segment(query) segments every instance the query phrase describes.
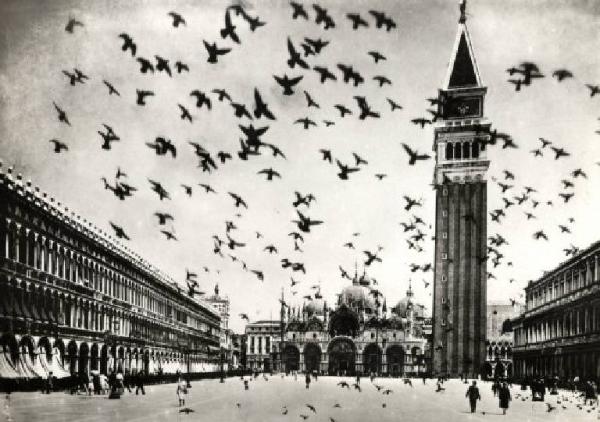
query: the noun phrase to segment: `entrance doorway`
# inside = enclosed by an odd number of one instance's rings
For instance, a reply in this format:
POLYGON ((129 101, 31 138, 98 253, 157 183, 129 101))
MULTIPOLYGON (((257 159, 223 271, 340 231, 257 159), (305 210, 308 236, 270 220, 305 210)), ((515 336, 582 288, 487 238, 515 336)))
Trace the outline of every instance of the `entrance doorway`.
POLYGON ((348 375, 355 375, 355 361, 356 351, 354 343, 350 339, 344 338, 339 338, 333 340, 330 344, 328 351, 329 359, 329 367, 328 369, 329 375, 341 376, 348 375))
POLYGON ((308 343, 304 349, 304 359, 306 372, 320 371, 321 351, 320 347, 314 343, 308 343))

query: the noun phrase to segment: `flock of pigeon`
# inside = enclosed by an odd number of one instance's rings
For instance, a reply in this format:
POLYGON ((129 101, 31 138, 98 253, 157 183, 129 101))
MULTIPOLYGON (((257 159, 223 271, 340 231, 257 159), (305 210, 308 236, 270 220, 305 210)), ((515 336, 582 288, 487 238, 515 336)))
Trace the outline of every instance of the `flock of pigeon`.
MULTIPOLYGON (((225 87, 216 87, 210 90, 193 89, 187 98, 173 104, 183 122, 193 123, 199 113, 208 113, 215 107, 230 107, 235 124, 239 130, 239 149, 211 151, 205 145, 191 141, 177 143, 165 136, 159 136, 145 145, 166 162, 173 162, 182 154, 194 154, 202 174, 217 172, 232 160, 249 161, 258 156, 272 157, 272 165, 260 170, 257 176, 271 183, 286 176, 277 168, 277 163, 288 158, 280 145, 268 140, 269 125, 279 121, 280 112, 270 105, 272 98, 255 87, 253 104, 245 104, 235 99, 225 87)), ((289 35, 285 41, 288 72, 273 75, 282 96, 299 96, 305 98, 307 111, 330 109, 331 118, 319 120, 306 116, 299 116, 290 123, 306 130, 319 126, 332 127, 341 119, 380 119, 384 113, 395 113, 404 109, 397 100, 385 95, 387 109, 376 108, 365 96, 352 95, 353 103, 325 105, 303 86, 304 79, 316 77, 320 84, 347 84, 349 89, 371 83, 374 91, 384 90, 394 82, 379 71, 369 77, 350 63, 337 63, 328 67, 310 63, 332 48, 333 40, 314 37, 294 39, 289 35)), ((313 192, 290 192, 290 206, 298 218, 290 222, 289 240, 293 256, 285 256, 287 248, 267 241, 260 231, 255 231, 255 240, 242 240, 235 235, 240 223, 229 217, 223 223, 223 230, 211 234, 213 246, 211 253, 231 262, 263 281, 264 271, 244 261, 236 251, 248 247, 261 249, 268 256, 277 255, 282 268, 289 271, 292 296, 297 294, 298 276, 306 274, 308 265, 299 258, 311 233, 327 222, 318 217, 318 199, 313 192)), ((491 222, 499 227, 520 210, 524 220, 534 223, 538 212, 547 212, 549 207, 568 205, 580 180, 588 177, 585 169, 575 168, 562 180, 557 197, 541 197, 536 186, 520 184, 509 169, 491 179, 498 188, 505 206, 490 211, 491 222)), ((313 22, 326 36, 342 25, 348 25, 355 31, 371 29, 387 32, 394 31, 397 25, 392 17, 381 11, 349 12, 343 17, 334 16, 319 4, 305 5, 291 1, 289 10, 290 20, 313 22)), ((268 23, 250 14, 241 4, 224 8, 222 28, 212 41, 202 40, 208 66, 225 61, 234 48, 241 48, 243 31, 262 31, 268 23)), ((137 53, 139 41, 125 31, 115 36, 115 48, 120 48, 125 57, 138 63, 140 75, 164 75, 169 78, 193 71, 188 63, 179 60, 174 63, 163 56, 144 57, 137 53)), ((130 199, 141 189, 152 189, 161 205, 170 200, 173 193, 162 180, 149 179, 135 184, 129 180, 126 172, 119 167, 113 177, 99 175, 103 188, 121 201, 130 199)), ((423 198, 403 197, 406 214, 398 228, 405 236, 408 249, 420 254, 424 252, 424 243, 434 239, 431 225, 414 211, 423 206, 423 198)), ((127 98, 109 78, 72 68, 62 71, 69 87, 100 82, 106 87, 108 97, 135 102, 141 109, 151 102, 164 100, 151 90, 137 88, 135 98, 127 98)), ((328 147, 316 150, 324 165, 329 165, 339 180, 348 181, 358 172, 366 172, 370 163, 361 153, 353 152, 351 157, 336 156, 328 147)), ((206 183, 196 184, 187 182, 178 184, 183 195, 224 195, 229 197, 238 217, 253 204, 240 192, 225 191, 206 183)), ((491 263, 488 279, 496 278, 492 271, 500 265, 513 266, 502 247, 510 243, 499 232, 489 236, 488 255, 477 258, 491 263)), ((518 92, 544 76, 536 63, 524 62, 507 70, 518 92)), ((365 268, 381 262, 383 247, 359 247, 360 233, 356 232, 341 246, 361 257, 365 268)), ((540 160, 569 160, 568 148, 540 137, 539 146, 530 153, 540 160)), ((101 121, 97 128, 99 148, 108 152, 121 140, 118 129, 101 121)), ((169 241, 178 241, 173 212, 159 210, 153 213, 162 235, 169 241)), ((439 119, 440 99, 427 98, 431 108, 425 110, 429 115, 412 118, 411 122, 422 129, 439 119)), ((490 128, 488 144, 506 150, 521 148, 510 135, 490 128)), ((401 143, 409 167, 433 158, 407 143, 401 143)), ((185 279, 190 296, 201 295, 197 272, 187 270, 185 279)), ((53 103, 58 121, 68 126, 72 125, 68 111, 56 99, 53 103)), ((408 263, 411 273, 432 271, 431 257, 424 257, 421 262, 408 263)), ((187 25, 185 17, 175 12, 164 13, 176 32, 187 25)), ((374 69, 384 69, 385 54, 375 49, 363 53, 371 57, 374 69)), ((72 17, 64 29, 75 37, 85 23, 72 17)), ((548 241, 555 230, 540 228, 531 233, 534 239, 548 241)), ((69 153, 68 142, 51 138, 55 154, 69 153)), ((130 240, 127 229, 110 220, 110 225, 119 239, 130 240)), ((559 69, 551 73, 559 83, 575 76, 568 69, 559 69)), ((555 228, 559 233, 568 234, 573 230, 574 217, 555 228)), ((600 93, 600 86, 587 84, 591 98, 600 93)), ((564 248, 566 255, 575 255, 579 249, 571 244, 564 248)), ((374 181, 383 181, 387 173, 373 172, 374 181)), ((339 265, 342 278, 352 279, 348 271, 339 265)), ((473 216, 464 214, 464 220, 477 224, 473 216)), ((423 278, 424 287, 428 289, 430 282, 423 278)), ((205 272, 220 271, 204 267, 205 272)))

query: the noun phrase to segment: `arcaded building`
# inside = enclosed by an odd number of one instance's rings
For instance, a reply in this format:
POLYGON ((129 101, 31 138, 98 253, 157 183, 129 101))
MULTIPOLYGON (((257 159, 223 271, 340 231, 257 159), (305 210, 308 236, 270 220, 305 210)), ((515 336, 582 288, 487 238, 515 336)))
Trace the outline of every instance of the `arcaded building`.
POLYGON ((200 372, 218 370, 220 322, 219 312, 202 300, 190 297, 177 283, 127 247, 33 185, 0 164, 0 342, 0 378, 45 378, 50 370, 58 377, 97 370, 105 374, 113 370, 147 373, 200 372))
POLYGON ((575 377, 599 379, 600 373, 600 240, 551 270, 538 279, 529 283, 525 289, 526 305, 525 311, 512 322, 515 340, 514 353, 514 370, 517 377, 533 376, 558 377, 571 379, 575 377))
POLYGON ((428 348, 427 336, 431 334, 431 319, 425 316, 424 307, 415 301, 410 286, 405 297, 388 311, 385 298, 378 294, 367 275, 358 276, 356 273, 351 284, 340 291, 336 305, 330 308, 324 299, 318 294, 311 300, 296 308, 286 308, 284 320, 285 332, 282 345, 283 351, 283 371, 317 371, 324 374, 337 375, 369 374, 374 373, 382 375, 399 376, 407 374, 421 374, 429 371, 428 348))

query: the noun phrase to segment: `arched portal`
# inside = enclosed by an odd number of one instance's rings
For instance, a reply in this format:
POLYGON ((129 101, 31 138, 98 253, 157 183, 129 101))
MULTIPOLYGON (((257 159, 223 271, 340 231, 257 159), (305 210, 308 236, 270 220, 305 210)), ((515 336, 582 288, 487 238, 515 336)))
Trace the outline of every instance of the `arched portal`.
POLYGON ((143 373, 147 375, 149 374, 150 370, 150 352, 149 350, 145 350, 143 356, 143 373))
POLYGON ((321 349, 317 344, 313 343, 308 343, 304 349, 304 355, 305 371, 308 372, 319 371, 320 369, 321 353, 321 349))
POLYGON ((504 364, 501 362, 497 362, 497 363, 494 369, 494 378, 496 379, 500 378, 504 378, 505 376, 504 364))
POLYGON ((77 346, 76 342, 73 340, 68 343, 67 349, 68 361, 68 369, 71 374, 75 374, 77 371, 77 346))
POLYGON ((80 374, 84 374, 88 373, 89 355, 89 347, 87 343, 83 343, 80 345, 79 356, 79 360, 78 371, 80 374))
POLYGON ((104 344, 101 348, 100 355, 100 372, 103 374, 107 375, 108 373, 108 360, 109 362, 108 353, 108 346, 104 344))
POLYGON ((328 371, 330 375, 353 375, 355 372, 355 366, 356 348, 352 340, 345 338, 336 338, 331 341, 328 349, 329 361, 329 366, 328 371))
POLYGON ((297 347, 293 345, 286 345, 284 349, 284 358, 285 370, 286 372, 295 371, 299 370, 299 361, 300 355, 299 351, 297 347))
POLYGON ((398 345, 394 345, 389 347, 386 351, 387 364, 388 368, 388 374, 392 376, 401 376, 404 372, 404 357, 405 353, 403 348, 398 345))
POLYGON ((373 373, 380 374, 381 370, 382 356, 382 352, 379 346, 374 343, 369 343, 365 348, 363 352, 363 369, 364 373, 369 374, 373 373))
POLYGON ((97 343, 94 343, 91 348, 90 357, 90 369, 93 370, 98 370, 99 368, 99 348, 97 343))

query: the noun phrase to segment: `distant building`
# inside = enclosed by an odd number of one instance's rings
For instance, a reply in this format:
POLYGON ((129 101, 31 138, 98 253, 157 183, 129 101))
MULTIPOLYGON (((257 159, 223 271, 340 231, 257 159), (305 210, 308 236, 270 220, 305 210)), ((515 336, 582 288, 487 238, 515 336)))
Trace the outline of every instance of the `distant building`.
POLYGON ((218 283, 214 289, 214 294, 205 299, 208 303, 212 304, 221 317, 219 344, 221 350, 224 354, 225 369, 234 368, 238 366, 239 362, 239 353, 237 354, 237 358, 234 356, 233 331, 229 329, 230 303, 228 296, 220 296, 218 283))
POLYGON ((519 377, 532 376, 558 376, 562 378, 600 378, 600 240, 586 249, 579 252, 538 279, 529 283, 525 289, 526 303, 526 310, 512 322, 515 338, 514 355, 515 375, 519 377))
POLYGON ((275 369, 274 365, 281 340, 280 327, 280 321, 276 320, 261 320, 246 325, 245 333, 246 335, 246 368, 260 371, 269 372, 275 369))
POLYGON ((514 339, 511 321, 519 315, 522 309, 522 305, 500 302, 488 302, 487 307, 487 324, 486 347, 486 356, 482 374, 483 378, 506 377, 511 377, 513 372, 513 365, 512 352, 514 345, 514 339))

